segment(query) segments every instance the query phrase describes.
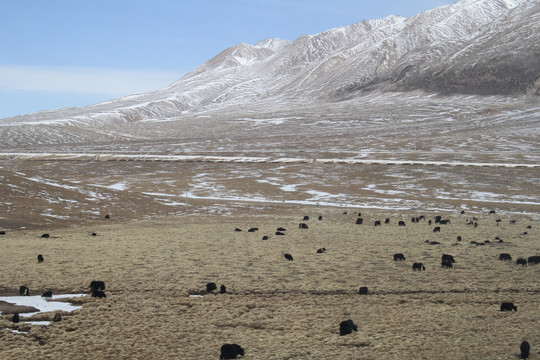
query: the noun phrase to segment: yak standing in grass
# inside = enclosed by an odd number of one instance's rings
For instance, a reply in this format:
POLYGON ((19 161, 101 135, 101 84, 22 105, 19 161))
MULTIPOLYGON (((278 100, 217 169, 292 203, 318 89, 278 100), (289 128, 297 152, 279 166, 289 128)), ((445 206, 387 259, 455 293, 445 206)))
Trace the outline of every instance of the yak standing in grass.
POLYGON ((213 282, 210 282, 206 284, 206 291, 209 293, 217 289, 217 285, 213 282))
POLYGON ((368 287, 367 287, 363 286, 365 287, 360 287, 358 293, 360 295, 367 295, 368 293, 368 287))
POLYGON ((510 302, 503 302, 500 307, 500 311, 517 311, 517 306, 510 302))
POLYGON ((238 355, 243 356, 244 356, 244 350, 240 345, 236 344, 223 344, 220 350, 220 360, 229 359, 236 359, 238 355))
POLYGON ((340 336, 342 336, 347 335, 352 333, 352 331, 357 331, 357 327, 351 319, 347 320, 340 323, 340 336))
POLYGON ((393 260, 396 261, 405 261, 406 258, 405 258, 404 254, 400 253, 397 253, 393 255, 393 260))
POLYGON ((527 341, 523 341, 520 346, 520 353, 521 351, 520 359, 526 359, 529 357, 530 353, 530 345, 527 341))

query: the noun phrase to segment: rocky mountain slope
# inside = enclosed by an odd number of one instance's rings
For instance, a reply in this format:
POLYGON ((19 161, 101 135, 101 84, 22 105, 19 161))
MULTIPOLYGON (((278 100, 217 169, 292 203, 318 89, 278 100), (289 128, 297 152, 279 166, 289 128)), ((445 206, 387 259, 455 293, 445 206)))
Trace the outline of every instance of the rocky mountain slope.
MULTIPOLYGON (((374 94, 373 99, 381 99, 380 93, 423 92, 442 95, 540 96, 540 0, 463 0, 454 4, 421 13, 409 18, 393 16, 378 20, 370 20, 312 35, 302 36, 294 41, 275 39, 264 40, 254 45, 240 44, 225 50, 166 88, 154 92, 124 97, 92 106, 55 110, 0 120, 0 131, 4 148, 12 148, 60 144, 73 146, 124 141, 140 141, 183 137, 193 139, 203 130, 201 118, 230 119, 250 117, 256 114, 265 119, 278 113, 283 117, 306 117, 319 115, 322 107, 327 114, 337 113, 344 117, 352 110, 343 101, 369 101, 369 94, 374 94), (198 125, 183 126, 191 121, 198 125)), ((523 100, 528 104, 535 101, 523 100)))

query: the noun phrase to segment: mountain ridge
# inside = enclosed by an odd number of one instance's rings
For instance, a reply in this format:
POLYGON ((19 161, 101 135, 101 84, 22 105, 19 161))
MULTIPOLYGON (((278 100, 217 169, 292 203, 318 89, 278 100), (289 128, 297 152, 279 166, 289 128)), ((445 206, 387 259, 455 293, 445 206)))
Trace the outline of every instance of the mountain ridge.
MULTIPOLYGON (((363 20, 357 23, 324 31, 318 34, 301 36, 294 41, 278 39, 264 39, 253 45, 241 43, 224 50, 175 82, 165 88, 148 93, 132 95, 84 107, 53 110, 0 120, 0 125, 5 132, 15 133, 18 126, 70 126, 93 134, 89 138, 111 139, 104 128, 123 128, 116 133, 135 138, 161 136, 155 129, 146 134, 148 122, 178 120, 203 116, 209 111, 225 118, 244 117, 263 108, 270 113, 291 112, 298 108, 312 108, 316 112, 324 104, 331 108, 334 103, 357 98, 365 99, 365 94, 373 94, 420 91, 431 94, 455 95, 540 96, 540 0, 462 0, 457 3, 426 11, 408 18, 391 15, 383 19, 363 20)), ((65 128, 54 131, 50 141, 63 142, 60 134, 65 128)), ((30 130, 36 138, 38 130, 30 130)), ((10 137, 9 142, 18 143, 10 137)), ((23 136, 16 135, 24 142, 23 136)))

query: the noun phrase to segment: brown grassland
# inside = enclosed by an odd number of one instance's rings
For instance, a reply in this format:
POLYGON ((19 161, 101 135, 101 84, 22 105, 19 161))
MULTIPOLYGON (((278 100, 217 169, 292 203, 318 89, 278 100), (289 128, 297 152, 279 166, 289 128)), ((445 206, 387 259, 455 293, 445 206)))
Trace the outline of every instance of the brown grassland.
MULTIPOLYGON (((246 350, 244 359, 518 359, 520 341, 527 340, 531 345, 531 359, 540 359, 540 265, 523 267, 515 264, 515 258, 540 254, 539 221, 518 214, 513 225, 505 217, 497 227, 497 215, 479 214, 478 228, 466 224, 470 214, 445 215, 452 221, 436 234, 427 222, 411 223, 411 216, 424 215, 430 219, 436 214, 352 209, 345 216, 342 209, 289 206, 269 212, 222 215, 173 216, 117 223, 74 224, 50 229, 50 239, 39 238, 44 229, 13 230, 0 237, 1 251, 0 293, 14 295, 20 285, 27 285, 34 295, 50 289, 55 293, 87 292, 91 280, 105 280, 107 298, 101 299, 86 297, 80 300, 82 308, 64 316, 62 321, 48 326, 12 324, 10 315, 0 315, 0 359, 217 359, 222 343, 238 343, 246 350), (203 292, 208 281, 227 285, 228 293, 189 297, 203 292), (358 332, 339 337, 339 322, 351 318, 358 326, 358 332), (455 255, 454 269, 441 269, 440 260, 443 253, 455 255), (500 303, 511 301, 518 306, 517 312, 500 312, 500 303), (412 262, 423 262, 427 270, 420 272, 411 270, 412 262), (297 228, 304 215, 310 215, 309 229, 297 228), (356 225, 354 211, 363 211, 364 225, 356 225), (394 263, 392 255, 399 252, 405 253, 406 261, 394 263), (374 227, 372 222, 390 217, 390 224, 374 227), (498 261, 498 254, 511 253, 513 261, 498 261), (287 228, 286 236, 275 236, 276 227, 287 228), (369 287, 369 295, 357 295, 359 286, 369 287), (293 254, 294 261, 284 260, 283 253, 293 254), (36 255, 44 254, 45 263, 37 263, 36 255), (320 246, 327 249, 326 254, 315 254, 320 246), (483 246, 472 245, 471 241, 483 242, 491 241, 483 246), (425 240, 438 241, 439 245, 426 245, 425 240), (259 232, 247 232, 249 227, 259 227, 259 232), (407 222, 405 227, 397 226, 399 219, 407 222), (28 333, 14 333, 7 329, 24 330, 28 333), (261 240, 262 235, 271 235, 268 241, 261 240)), ((51 319, 55 314, 45 313, 35 319, 51 319)))

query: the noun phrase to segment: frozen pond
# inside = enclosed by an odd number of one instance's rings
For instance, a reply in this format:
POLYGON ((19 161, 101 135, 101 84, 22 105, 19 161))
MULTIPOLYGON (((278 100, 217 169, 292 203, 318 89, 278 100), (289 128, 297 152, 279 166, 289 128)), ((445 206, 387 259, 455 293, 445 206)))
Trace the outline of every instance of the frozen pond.
POLYGON ((49 325, 49 321, 23 321, 23 318, 27 318, 39 313, 46 312, 61 311, 70 312, 81 308, 83 306, 78 306, 62 301, 54 301, 56 300, 69 298, 86 296, 86 294, 61 294, 59 295, 54 295, 48 300, 39 295, 31 296, 0 296, 0 300, 14 305, 34 307, 40 311, 35 312, 25 313, 20 313, 21 322, 37 325, 49 325))

